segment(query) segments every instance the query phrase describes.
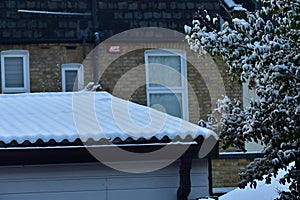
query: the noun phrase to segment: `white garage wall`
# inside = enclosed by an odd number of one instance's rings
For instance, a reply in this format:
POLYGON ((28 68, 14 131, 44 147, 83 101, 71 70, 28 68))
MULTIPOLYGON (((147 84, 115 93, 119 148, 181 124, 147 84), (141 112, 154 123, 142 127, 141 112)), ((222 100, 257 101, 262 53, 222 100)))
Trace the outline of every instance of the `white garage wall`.
MULTIPOLYGON (((91 200, 141 200, 175 200, 177 189, 179 185, 179 162, 177 162, 161 170, 154 172, 142 174, 132 174, 116 171, 100 164, 79 164, 57 165, 29 166, 0 167, 0 200, 53 200, 80 200, 84 199, 91 200)), ((208 164, 207 160, 193 160, 193 167, 191 175, 192 179, 192 191, 190 195, 190 199, 194 199, 199 196, 207 196, 209 191, 208 184, 208 164)))

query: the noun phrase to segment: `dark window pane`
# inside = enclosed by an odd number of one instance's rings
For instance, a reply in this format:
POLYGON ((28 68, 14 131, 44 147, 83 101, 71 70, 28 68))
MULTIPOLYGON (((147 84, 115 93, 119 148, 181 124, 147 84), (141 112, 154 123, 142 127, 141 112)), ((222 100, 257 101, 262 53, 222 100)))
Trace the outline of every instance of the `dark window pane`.
POLYGON ((78 86, 78 81, 76 80, 77 74, 77 70, 66 70, 65 73, 65 80, 66 92, 75 91, 79 90, 78 89, 77 84, 78 86))
POLYGON ((165 93, 161 94, 150 94, 150 107, 167 113, 168 114, 181 118, 182 118, 182 98, 181 94, 168 93, 165 93))
POLYGON ((24 87, 24 83, 23 58, 21 57, 6 57, 4 58, 5 66, 5 87, 9 88, 24 87))

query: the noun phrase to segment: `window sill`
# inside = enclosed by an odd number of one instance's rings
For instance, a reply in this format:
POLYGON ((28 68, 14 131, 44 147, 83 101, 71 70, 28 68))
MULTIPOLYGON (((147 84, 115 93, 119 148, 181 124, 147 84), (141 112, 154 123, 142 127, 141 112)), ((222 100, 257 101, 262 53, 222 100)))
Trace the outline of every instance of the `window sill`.
POLYGON ((258 152, 220 152, 219 155, 218 159, 234 159, 251 158, 257 158, 262 157, 263 154, 261 152, 257 151, 258 152))

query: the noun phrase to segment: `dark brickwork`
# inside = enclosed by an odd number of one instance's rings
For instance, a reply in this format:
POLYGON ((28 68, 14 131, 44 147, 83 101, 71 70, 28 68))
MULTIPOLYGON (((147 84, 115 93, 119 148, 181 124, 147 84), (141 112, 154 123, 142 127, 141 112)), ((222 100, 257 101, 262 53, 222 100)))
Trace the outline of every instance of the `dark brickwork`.
POLYGON ((88 34, 92 34, 86 30, 91 30, 91 16, 69 16, 61 15, 39 14, 22 13, 17 10, 37 10, 42 11, 63 12, 82 13, 91 12, 91 5, 89 0, 42 0, 44 1, 36 0, 25 1, 21 0, 1 0, 0 5, 0 42, 9 42, 11 43, 18 42, 18 43, 27 41, 31 43, 33 42, 66 41, 82 40, 82 35, 84 31, 88 34))
POLYGON ((84 37, 89 41, 93 42, 93 32, 99 32, 102 40, 122 31, 140 27, 161 27, 168 28, 182 32, 184 24, 190 24, 197 9, 203 7, 215 14, 219 11, 219 4, 217 0, 190 0, 192 1, 158 0, 153 1, 145 0, 131 0, 129 1, 115 0, 32 0, 28 1, 18 0, 0 0, 0 43, 41 42, 77 42, 82 41, 84 37), (34 10, 55 12, 80 13, 91 14, 84 16, 78 16, 41 14, 23 13, 17 10, 34 10))

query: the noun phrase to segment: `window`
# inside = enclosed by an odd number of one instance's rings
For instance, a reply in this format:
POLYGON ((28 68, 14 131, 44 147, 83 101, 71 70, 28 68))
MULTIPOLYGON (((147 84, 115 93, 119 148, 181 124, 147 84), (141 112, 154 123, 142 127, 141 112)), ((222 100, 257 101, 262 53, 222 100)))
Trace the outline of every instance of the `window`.
MULTIPOLYGON (((258 97, 255 92, 254 89, 249 89, 248 87, 249 81, 245 82, 247 83, 243 83, 243 103, 244 107, 249 105, 251 100, 251 98, 258 98, 258 97)), ((245 144, 245 147, 248 152, 259 152, 263 149, 263 145, 259 144, 261 143, 251 142, 249 142, 245 144)))
POLYGON ((146 84, 147 102, 148 106, 167 113, 174 116, 182 118, 188 121, 188 108, 187 103, 188 99, 187 94, 186 61, 185 56, 185 52, 180 50, 162 49, 155 50, 149 50, 145 51, 146 75, 146 84))
POLYGON ((17 93, 30 92, 30 87, 29 66, 29 52, 25 50, 10 50, 6 51, 2 51, 1 54, 1 69, 2 89, 2 93, 17 93))
POLYGON ((77 91, 83 89, 83 69, 83 65, 76 63, 69 63, 67 64, 63 64, 62 67, 62 91, 64 92, 68 92, 77 91))

